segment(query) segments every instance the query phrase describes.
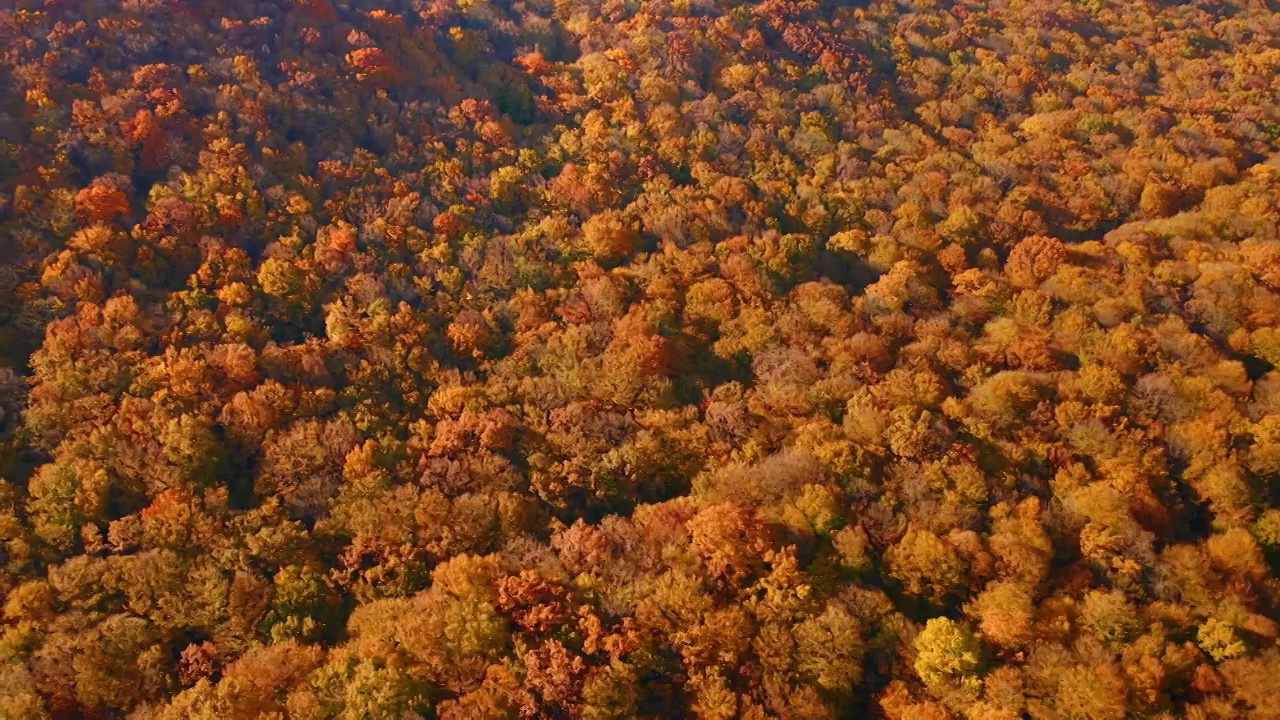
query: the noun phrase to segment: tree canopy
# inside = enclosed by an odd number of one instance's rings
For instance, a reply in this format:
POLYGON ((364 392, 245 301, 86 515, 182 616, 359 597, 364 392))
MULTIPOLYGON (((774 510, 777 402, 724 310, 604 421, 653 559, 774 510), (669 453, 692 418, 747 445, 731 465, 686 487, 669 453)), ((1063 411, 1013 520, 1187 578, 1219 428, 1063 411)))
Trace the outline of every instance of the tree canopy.
POLYGON ((1280 5, 1263 0, 16 0, 0 10, 0 714, 17 719, 705 719, 1072 720, 1280 718, 1280 5))

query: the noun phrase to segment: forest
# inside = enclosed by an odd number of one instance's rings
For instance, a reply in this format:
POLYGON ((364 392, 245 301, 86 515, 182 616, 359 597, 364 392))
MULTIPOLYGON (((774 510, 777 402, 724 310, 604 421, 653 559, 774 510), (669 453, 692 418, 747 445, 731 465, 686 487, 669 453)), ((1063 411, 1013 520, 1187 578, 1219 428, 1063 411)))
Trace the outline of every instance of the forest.
POLYGON ((7 720, 768 720, 1280 720, 1280 0, 0 0, 0 718, 7 720))

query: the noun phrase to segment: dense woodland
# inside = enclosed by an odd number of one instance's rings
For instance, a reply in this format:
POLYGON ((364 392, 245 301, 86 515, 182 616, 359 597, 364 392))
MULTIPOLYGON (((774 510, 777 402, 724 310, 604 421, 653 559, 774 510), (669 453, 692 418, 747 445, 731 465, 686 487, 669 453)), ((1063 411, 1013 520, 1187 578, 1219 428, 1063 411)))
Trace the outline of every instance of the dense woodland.
POLYGON ((0 717, 159 720, 376 718, 1072 720, 1280 718, 1280 7, 1275 0, 874 0, 8 0, 0 25, 0 717))

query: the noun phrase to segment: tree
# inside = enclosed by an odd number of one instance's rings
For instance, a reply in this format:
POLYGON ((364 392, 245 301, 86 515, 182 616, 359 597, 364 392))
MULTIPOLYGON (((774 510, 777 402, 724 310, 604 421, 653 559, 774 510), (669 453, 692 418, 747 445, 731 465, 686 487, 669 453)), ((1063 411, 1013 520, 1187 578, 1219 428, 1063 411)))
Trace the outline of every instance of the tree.
POLYGON ((1024 239, 1017 244, 1010 253, 1005 268, 1006 274, 1011 282, 1020 287, 1034 288, 1053 274, 1066 259, 1066 253, 1063 243, 1055 238, 1036 235, 1024 239))
POLYGON ((959 556, 949 545, 928 530, 910 529, 905 536, 888 550, 886 554, 892 576, 900 582, 908 594, 927 600, 935 604, 943 604, 947 598, 961 595, 966 591, 968 582, 964 565, 959 556))
POLYGON ((977 639, 965 626, 947 618, 931 618, 913 643, 917 653, 914 663, 915 671, 927 685, 939 685, 953 683, 968 687, 979 683, 978 674, 982 661, 981 647, 977 639))
POLYGON ((1005 647, 1014 648, 1024 646, 1032 640, 1034 615, 1033 596, 1026 588, 1014 582, 998 581, 988 585, 967 608, 968 613, 977 621, 979 630, 989 642, 1005 647))

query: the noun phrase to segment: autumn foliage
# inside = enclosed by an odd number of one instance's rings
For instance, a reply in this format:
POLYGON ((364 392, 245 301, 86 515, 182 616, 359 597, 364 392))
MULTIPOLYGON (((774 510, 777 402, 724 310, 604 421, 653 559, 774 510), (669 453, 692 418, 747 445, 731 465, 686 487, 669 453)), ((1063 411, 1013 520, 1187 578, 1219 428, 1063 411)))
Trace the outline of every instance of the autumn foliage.
POLYGON ((161 720, 283 718, 1086 720, 1280 718, 1280 8, 1261 1, 987 0, 387 0, 23 0, 0 8, 0 718, 161 720))

